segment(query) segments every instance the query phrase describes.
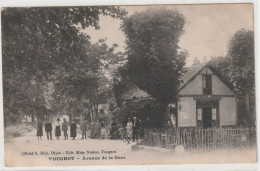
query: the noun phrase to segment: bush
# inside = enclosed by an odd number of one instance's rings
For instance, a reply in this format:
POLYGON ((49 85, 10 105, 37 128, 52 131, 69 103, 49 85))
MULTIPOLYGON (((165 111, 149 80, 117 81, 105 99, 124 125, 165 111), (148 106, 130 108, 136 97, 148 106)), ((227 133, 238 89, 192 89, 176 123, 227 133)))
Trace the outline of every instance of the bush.
POLYGON ((31 128, 34 128, 30 125, 24 124, 20 124, 16 125, 12 125, 7 127, 5 131, 5 135, 4 133, 5 138, 10 137, 16 137, 23 136, 21 135, 32 131, 33 129, 31 128))

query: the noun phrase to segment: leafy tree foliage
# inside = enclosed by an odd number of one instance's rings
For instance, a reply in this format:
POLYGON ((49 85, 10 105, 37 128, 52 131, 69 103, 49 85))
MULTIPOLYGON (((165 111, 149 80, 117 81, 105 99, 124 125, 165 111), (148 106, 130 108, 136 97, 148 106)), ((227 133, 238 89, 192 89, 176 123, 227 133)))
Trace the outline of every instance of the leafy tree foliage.
MULTIPOLYGON (((10 119, 7 117, 17 116, 18 111, 22 110, 22 113, 31 113, 23 106, 32 106, 32 98, 36 101, 41 101, 41 103, 36 103, 36 107, 46 106, 46 102, 42 101, 43 93, 49 83, 58 84, 58 79, 68 78, 74 81, 76 76, 85 72, 90 73, 99 69, 99 61, 95 53, 95 47, 90 45, 88 36, 83 37, 79 36, 81 28, 85 28, 91 26, 99 29, 98 23, 100 14, 117 18, 121 18, 125 15, 125 11, 115 7, 96 7, 70 7, 56 8, 52 7, 44 8, 4 8, 1 15, 2 29, 3 68, 3 80, 5 119, 10 119), (32 86, 36 86, 41 94, 35 95, 30 91, 32 86), (39 85, 31 85, 30 83, 33 79, 39 85), (87 53, 83 49, 92 48, 87 53)), ((77 84, 78 80, 72 84, 77 84)))
POLYGON ((71 114, 75 117, 77 114, 90 115, 94 117, 98 114, 98 104, 109 96, 111 87, 108 77, 110 77, 105 75, 110 72, 110 65, 115 65, 120 58, 120 54, 114 52, 115 45, 111 48, 107 46, 104 40, 100 40, 98 43, 90 44, 86 35, 80 35, 80 39, 77 43, 77 52, 74 57, 74 60, 70 64, 71 66, 66 72, 64 67, 61 67, 57 70, 53 80, 56 80, 55 87, 55 93, 53 93, 53 97, 58 101, 52 102, 55 104, 64 103, 67 109, 65 113, 71 114), (84 102, 86 110, 78 110, 78 107, 82 107, 84 102), (75 112, 77 111, 85 111, 83 112, 75 112), (65 99, 70 99, 69 101, 65 99))
POLYGON ((255 78, 254 55, 254 35, 253 31, 242 29, 237 31, 231 39, 228 46, 228 54, 224 57, 213 57, 211 60, 211 64, 217 68, 233 85, 235 93, 237 94, 238 100, 238 120, 239 124, 245 125, 254 124, 255 118, 255 78))
POLYGON ((254 86, 254 81, 255 77, 254 70, 254 35, 253 31, 251 31, 242 29, 238 31, 237 31, 229 43, 229 48, 228 55, 231 59, 231 63, 233 67, 232 69, 234 70, 232 74, 234 81, 234 83, 238 89, 241 93, 245 93, 248 90, 253 88, 254 86))
POLYGON ((143 12, 137 13, 125 19, 122 25, 122 29, 126 36, 127 51, 128 61, 126 65, 127 74, 131 82, 132 82, 140 88, 148 93, 165 107, 171 102, 176 102, 177 89, 181 82, 180 76, 184 70, 185 60, 187 55, 187 51, 181 51, 178 45, 179 39, 184 32, 183 28, 185 23, 185 19, 183 15, 176 10, 162 9, 149 9, 143 12))
POLYGON ((254 32, 249 30, 242 29, 238 31, 237 31, 232 38, 229 43, 229 46, 228 57, 230 57, 232 66, 232 75, 233 84, 236 88, 238 93, 241 97, 241 100, 243 104, 244 104, 246 109, 245 112, 247 116, 247 120, 246 118, 248 125, 254 123, 256 118, 255 115, 255 70, 254 55, 255 57, 254 50, 254 32))

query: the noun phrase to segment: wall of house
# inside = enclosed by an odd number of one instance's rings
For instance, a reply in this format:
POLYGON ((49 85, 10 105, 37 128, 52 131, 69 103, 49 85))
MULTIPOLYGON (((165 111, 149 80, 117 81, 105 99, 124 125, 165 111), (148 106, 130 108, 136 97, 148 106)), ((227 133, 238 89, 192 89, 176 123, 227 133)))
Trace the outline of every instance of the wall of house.
POLYGON ((230 88, 226 86, 216 75, 212 75, 212 95, 234 95, 234 93, 229 89, 230 88))
POLYGON ((219 100, 219 105, 220 121, 220 126, 236 125, 237 120, 236 107, 236 98, 234 97, 222 97, 220 101, 219 100))
POLYGON ((178 127, 185 127, 196 126, 196 102, 193 97, 180 97, 178 100, 178 127))
POLYGON ((199 95, 203 94, 202 89, 202 75, 198 75, 193 79, 195 80, 190 81, 179 93, 179 95, 199 95))
POLYGON ((207 67, 203 69, 200 73, 201 74, 213 74, 213 72, 207 67))
POLYGON ((179 93, 179 95, 201 95, 203 94, 202 85, 202 75, 200 74, 212 74, 212 95, 234 95, 234 93, 215 75, 214 74, 209 68, 205 68, 193 79, 195 80, 190 81, 179 93))

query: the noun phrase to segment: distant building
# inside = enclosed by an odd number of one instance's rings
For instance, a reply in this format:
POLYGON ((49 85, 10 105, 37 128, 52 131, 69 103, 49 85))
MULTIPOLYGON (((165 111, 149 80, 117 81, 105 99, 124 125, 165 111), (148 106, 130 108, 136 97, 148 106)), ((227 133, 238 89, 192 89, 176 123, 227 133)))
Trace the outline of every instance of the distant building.
POLYGON ((98 115, 108 115, 109 113, 109 108, 110 104, 108 103, 103 102, 103 103, 98 104, 98 115))
POLYGON ((211 64, 206 64, 187 73, 186 74, 183 79, 184 82, 179 89, 177 106, 178 116, 178 127, 198 127, 205 128, 212 127, 233 126, 237 124, 237 102, 235 93, 232 90, 232 86, 211 64))

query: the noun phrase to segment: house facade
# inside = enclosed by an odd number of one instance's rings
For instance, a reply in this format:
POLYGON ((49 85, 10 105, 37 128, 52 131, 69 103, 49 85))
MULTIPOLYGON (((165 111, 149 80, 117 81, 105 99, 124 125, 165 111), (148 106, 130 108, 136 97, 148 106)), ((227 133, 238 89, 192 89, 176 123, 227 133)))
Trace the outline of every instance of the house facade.
POLYGON ((178 127, 197 127, 204 128, 215 127, 232 126, 236 125, 237 121, 237 102, 235 93, 232 90, 232 85, 227 81, 224 78, 214 67, 209 64, 207 64, 192 73, 188 79, 184 81, 183 85, 179 89, 177 106, 178 116, 178 127))

